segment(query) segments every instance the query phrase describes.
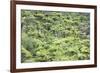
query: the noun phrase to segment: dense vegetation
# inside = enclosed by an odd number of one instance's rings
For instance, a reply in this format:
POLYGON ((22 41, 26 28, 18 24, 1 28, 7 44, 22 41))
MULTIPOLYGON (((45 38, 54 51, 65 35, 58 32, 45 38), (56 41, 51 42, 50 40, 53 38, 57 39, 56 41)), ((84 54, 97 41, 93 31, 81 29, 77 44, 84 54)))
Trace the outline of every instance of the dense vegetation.
POLYGON ((89 41, 90 37, 90 15, 89 13, 71 12, 66 12, 54 11, 50 11, 32 10, 21 10, 21 34, 22 32, 21 41, 21 62, 40 62, 57 61, 67 61, 82 60, 86 60, 90 58, 90 50, 89 52, 90 45, 89 41))

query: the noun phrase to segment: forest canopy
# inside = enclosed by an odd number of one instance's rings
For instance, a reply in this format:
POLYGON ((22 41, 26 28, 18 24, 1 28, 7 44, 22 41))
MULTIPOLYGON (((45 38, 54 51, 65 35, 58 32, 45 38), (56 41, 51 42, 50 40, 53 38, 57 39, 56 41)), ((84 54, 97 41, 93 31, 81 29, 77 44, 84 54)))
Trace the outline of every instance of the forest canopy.
POLYGON ((69 61, 82 60, 86 60, 90 59, 90 15, 89 13, 77 12, 70 12, 52 11, 34 10, 21 10, 21 62, 23 63, 40 62, 60 61, 69 61))

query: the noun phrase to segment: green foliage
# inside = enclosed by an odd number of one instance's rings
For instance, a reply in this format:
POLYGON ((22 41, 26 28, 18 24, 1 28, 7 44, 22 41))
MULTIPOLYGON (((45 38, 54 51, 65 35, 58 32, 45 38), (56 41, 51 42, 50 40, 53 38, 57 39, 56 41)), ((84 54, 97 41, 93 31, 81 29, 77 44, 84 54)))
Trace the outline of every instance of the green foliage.
POLYGON ((22 46, 21 53, 21 62, 24 62, 29 59, 33 57, 32 56, 30 52, 24 48, 22 46))
POLYGON ((57 61, 80 60, 86 60, 90 58, 90 45, 89 41, 90 37, 90 27, 89 23, 90 19, 89 17, 90 17, 89 13, 70 12, 68 12, 52 11, 48 11, 30 10, 22 10, 21 13, 21 26, 22 30, 21 32, 22 34, 21 39, 22 43, 20 44, 24 47, 21 48, 21 61, 24 62, 42 62, 53 61, 57 61))

